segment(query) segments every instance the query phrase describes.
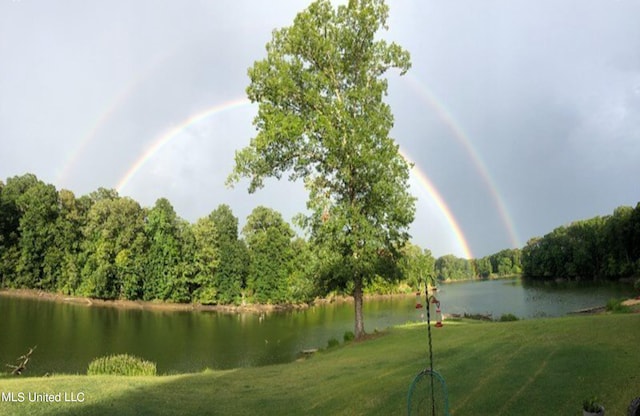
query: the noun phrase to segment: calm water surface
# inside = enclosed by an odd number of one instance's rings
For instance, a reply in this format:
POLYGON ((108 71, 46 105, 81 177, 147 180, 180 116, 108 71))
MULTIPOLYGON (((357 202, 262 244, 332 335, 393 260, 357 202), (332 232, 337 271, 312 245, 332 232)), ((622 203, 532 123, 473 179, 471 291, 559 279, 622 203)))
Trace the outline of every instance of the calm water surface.
MULTIPOLYGON (((48 373, 85 373, 88 363, 94 358, 108 354, 127 353, 157 362, 159 373, 193 372, 208 368, 222 369, 273 364, 293 361, 303 349, 326 347, 329 338, 342 339, 344 332, 353 330, 353 304, 341 303, 318 306, 301 311, 273 313, 262 316, 255 314, 227 314, 212 312, 176 312, 131 310, 58 303, 34 299, 25 299, 0 296, 0 366, 10 363, 34 345, 38 346, 28 367, 28 374, 37 375, 48 373)), ((522 318, 559 316, 578 309, 603 305, 609 299, 633 295, 629 287, 615 286, 562 289, 547 287, 524 287, 518 279, 442 285, 437 294, 444 313, 491 313, 496 318, 505 313, 512 313, 522 318)), ((419 310, 415 310, 416 296, 399 296, 365 301, 365 328, 369 331, 420 319, 419 310)))
POLYGON ((443 313, 468 313, 491 314, 497 320, 502 314, 510 313, 524 319, 544 317, 559 317, 578 310, 602 306, 606 304, 608 300, 630 297, 634 295, 631 285, 611 284, 589 285, 578 286, 574 285, 540 284, 525 284, 519 279, 481 281, 445 284, 439 287, 437 297, 441 301, 443 313))

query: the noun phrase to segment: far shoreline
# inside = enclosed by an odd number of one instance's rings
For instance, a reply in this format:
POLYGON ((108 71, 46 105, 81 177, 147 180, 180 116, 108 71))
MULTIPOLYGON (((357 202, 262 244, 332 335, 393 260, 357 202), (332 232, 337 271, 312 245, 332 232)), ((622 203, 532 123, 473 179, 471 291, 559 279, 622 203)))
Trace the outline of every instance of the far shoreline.
POLYGON ((9 289, 5 288, 0 290, 0 296, 41 300, 66 304, 71 304, 92 307, 107 307, 119 309, 147 310, 160 311, 209 311, 227 313, 263 313, 279 311, 306 309, 310 305, 304 304, 288 304, 282 305, 260 304, 230 305, 209 305, 197 303, 175 303, 159 301, 125 300, 107 300, 48 292, 34 289, 9 289))
MULTIPOLYGON (((63 304, 70 304, 91 307, 105 307, 126 310, 139 310, 169 312, 194 311, 206 311, 233 314, 247 313, 256 314, 298 310, 303 310, 314 306, 345 302, 353 302, 353 297, 346 295, 330 295, 325 298, 317 298, 310 303, 294 304, 254 304, 232 305, 211 305, 196 303, 175 303, 160 301, 126 300, 108 300, 49 292, 35 289, 24 289, 2 288, 0 292, 0 297, 9 297, 41 300, 63 304)), ((399 293, 397 294, 366 294, 364 299, 376 299, 397 296, 407 296, 411 293, 399 293)))

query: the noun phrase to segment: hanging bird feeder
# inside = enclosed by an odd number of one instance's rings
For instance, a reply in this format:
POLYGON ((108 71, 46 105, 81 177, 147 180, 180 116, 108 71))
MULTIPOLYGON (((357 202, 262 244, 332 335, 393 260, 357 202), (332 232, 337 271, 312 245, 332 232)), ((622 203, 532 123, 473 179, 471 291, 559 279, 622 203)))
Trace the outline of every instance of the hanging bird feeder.
POLYGON ((440 304, 441 303, 437 302, 436 307, 436 322, 435 327, 439 328, 443 326, 442 319, 442 313, 440 308, 440 304))
POLYGON ((407 410, 409 416, 416 414, 430 414, 431 416, 442 415, 449 416, 449 407, 446 383, 444 379, 433 367, 433 357, 432 340, 430 320, 430 314, 431 304, 435 304, 436 308, 436 322, 435 327, 442 327, 442 315, 440 307, 440 303, 435 296, 429 294, 429 288, 425 284, 426 292, 427 327, 429 362, 429 366, 420 372, 414 379, 409 389, 407 400, 407 410))
POLYGON ((436 308, 435 314, 436 320, 435 327, 439 328, 443 327, 442 318, 442 314, 440 306, 440 302, 435 296, 431 295, 429 298, 429 300, 431 304, 435 304, 436 308))

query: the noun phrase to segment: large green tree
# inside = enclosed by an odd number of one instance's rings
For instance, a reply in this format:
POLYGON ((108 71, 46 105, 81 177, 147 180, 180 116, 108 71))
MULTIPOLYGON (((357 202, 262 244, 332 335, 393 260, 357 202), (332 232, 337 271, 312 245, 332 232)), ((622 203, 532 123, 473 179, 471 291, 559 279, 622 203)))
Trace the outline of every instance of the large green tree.
POLYGON ((317 293, 314 281, 314 275, 318 259, 310 244, 304 238, 298 237, 291 242, 291 247, 293 254, 287 267, 289 271, 287 286, 287 301, 296 303, 301 302, 311 302, 317 293))
POLYGON ((196 223, 191 226, 193 238, 193 251, 192 255, 193 277, 194 287, 193 300, 205 304, 215 304, 217 296, 217 288, 215 280, 215 272, 219 263, 218 258, 216 226, 210 217, 199 218, 196 223))
POLYGON ((17 278, 20 286, 27 287, 33 287, 46 290, 54 290, 56 286, 56 272, 57 264, 52 264, 55 257, 52 253, 57 250, 53 243, 56 235, 55 222, 59 214, 57 191, 53 185, 48 185, 41 181, 37 181, 34 185, 28 188, 17 200, 19 208, 22 214, 20 218, 20 241, 19 246, 21 255, 17 267, 17 278))
POLYGON ((250 263, 247 287, 252 293, 253 298, 260 303, 283 303, 287 301, 287 279, 289 275, 288 267, 293 255, 291 243, 294 233, 278 211, 262 206, 257 206, 247 218, 247 222, 243 229, 243 233, 249 254, 250 263))
POLYGON ((77 199, 71 191, 64 189, 58 191, 58 203, 60 212, 55 224, 56 233, 53 247, 48 256, 45 268, 45 273, 57 274, 57 290, 67 294, 73 294, 80 284, 80 265, 81 244, 83 238, 82 229, 86 225, 87 217, 91 202, 87 196, 77 199))
POLYGON ((21 282, 23 279, 18 276, 19 263, 21 263, 22 253, 22 232, 24 225, 22 218, 29 204, 25 204, 25 196, 29 189, 37 185, 39 181, 35 175, 31 174, 25 174, 25 175, 8 178, 0 193, 0 275, 2 275, 2 285, 13 287, 23 284, 27 284, 32 280, 28 278, 26 282, 21 282))
POLYGON ((248 254, 244 242, 238 238, 238 219, 234 215, 230 207, 225 204, 220 204, 208 217, 214 223, 215 233, 213 240, 215 249, 219 257, 219 262, 215 270, 213 284, 217 291, 216 302, 222 304, 239 303, 243 302, 243 295, 242 291, 245 286, 248 269, 248 254))
POLYGON ((310 213, 299 222, 309 231, 312 243, 324 252, 320 276, 327 288, 351 290, 355 303, 355 333, 358 338, 365 334, 362 312, 363 286, 377 274, 389 278, 398 276, 397 260, 400 248, 408 238, 407 230, 414 217, 415 200, 408 192, 409 165, 398 152, 398 145, 388 136, 394 120, 390 108, 383 100, 387 92, 387 81, 383 76, 390 68, 397 68, 404 74, 410 67, 410 54, 396 44, 381 39, 377 32, 385 28, 389 10, 383 0, 353 0, 335 9, 328 0, 319 0, 297 15, 292 26, 274 31, 272 39, 266 46, 267 56, 249 68, 250 84, 247 89, 249 100, 260 105, 254 123, 258 132, 248 147, 236 153, 235 167, 228 181, 232 183, 243 177, 250 177, 250 193, 262 186, 264 177, 280 177, 287 173, 291 180, 303 179, 309 194, 307 206, 310 213))
POLYGON ((438 281, 463 280, 472 279, 476 277, 476 273, 473 269, 472 260, 457 257, 451 254, 450 254, 439 257, 436 261, 434 265, 436 277, 438 281))
POLYGON ((144 222, 145 212, 136 201, 126 197, 119 197, 116 192, 104 192, 100 190, 96 193, 92 193, 91 198, 95 201, 88 212, 86 224, 83 229, 81 284, 75 292, 80 295, 106 299, 126 298, 135 299, 140 295, 139 290, 141 284, 139 274, 142 268, 140 262, 145 251, 146 239, 144 232, 144 222))
POLYGON ((435 271, 434 269, 435 261, 429 249, 422 249, 416 245, 408 243, 403 249, 403 258, 401 264, 405 282, 413 289, 423 290, 425 283, 435 287, 436 281, 435 271))
POLYGON ((145 232, 148 242, 144 282, 144 299, 157 299, 165 301, 183 302, 189 300, 188 286, 183 272, 181 232, 181 222, 170 202, 165 198, 159 198, 153 208, 149 210, 145 220, 145 232))

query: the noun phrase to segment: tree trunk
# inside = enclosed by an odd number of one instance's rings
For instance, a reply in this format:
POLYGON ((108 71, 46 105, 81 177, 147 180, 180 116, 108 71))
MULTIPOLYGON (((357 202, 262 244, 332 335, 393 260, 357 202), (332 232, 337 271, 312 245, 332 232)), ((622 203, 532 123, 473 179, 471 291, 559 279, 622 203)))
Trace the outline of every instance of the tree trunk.
POLYGON ((363 285, 362 276, 356 276, 354 283, 354 288, 353 293, 355 309, 355 339, 361 339, 365 334, 363 318, 363 285))

